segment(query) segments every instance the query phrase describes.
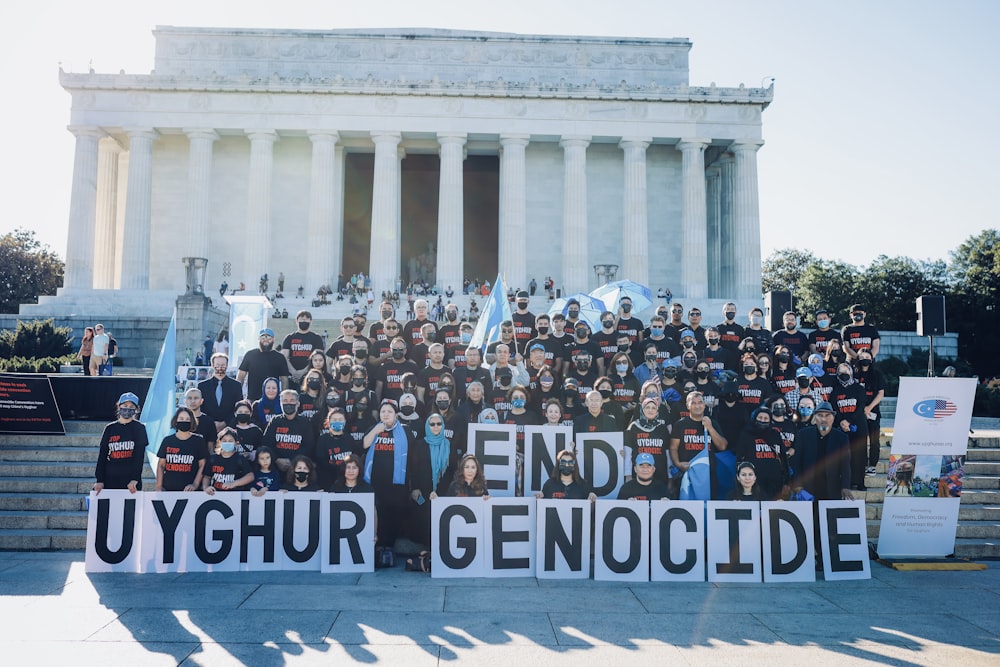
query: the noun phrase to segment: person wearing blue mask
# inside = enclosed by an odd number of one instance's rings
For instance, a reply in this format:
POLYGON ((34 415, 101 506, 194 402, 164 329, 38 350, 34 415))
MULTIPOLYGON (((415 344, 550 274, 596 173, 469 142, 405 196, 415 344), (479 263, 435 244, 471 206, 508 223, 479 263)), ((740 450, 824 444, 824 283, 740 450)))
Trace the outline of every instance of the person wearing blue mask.
POLYGON ((528 398, 529 393, 527 388, 521 385, 516 385, 509 390, 507 396, 510 407, 501 417, 499 423, 515 426, 516 439, 515 472, 516 476, 515 489, 515 495, 519 497, 523 495, 524 438, 524 426, 529 425, 540 425, 542 421, 540 416, 536 411, 529 409, 528 398))
POLYGON ((330 490, 344 476, 343 467, 349 456, 354 454, 359 456, 363 455, 363 448, 359 442, 352 438, 347 428, 347 416, 342 408, 332 408, 328 416, 328 425, 319 436, 315 450, 315 460, 317 467, 318 483, 324 490, 330 490))
POLYGON ((98 495, 103 489, 127 489, 132 493, 142 490, 142 472, 148 439, 145 425, 137 420, 139 400, 133 392, 125 392, 118 399, 118 419, 105 427, 100 441, 98 458, 95 473, 96 480, 93 489, 98 495))
POLYGON ((783 395, 788 405, 790 411, 794 414, 802 398, 807 397, 811 398, 814 405, 822 399, 821 387, 819 381, 815 378, 811 369, 805 365, 795 370, 795 387, 791 390, 783 395))
POLYGON ((810 353, 816 353, 821 355, 825 355, 826 349, 831 340, 842 341, 842 337, 840 332, 832 328, 832 320, 830 314, 826 309, 820 308, 815 312, 814 317, 817 328, 808 335, 808 345, 810 353))
POLYGON ((237 434, 233 428, 225 428, 218 436, 219 452, 211 455, 205 465, 205 473, 202 477, 202 488, 209 495, 214 495, 216 491, 240 491, 249 489, 254 482, 255 478, 254 472, 250 463, 246 458, 236 454, 237 440, 237 434))

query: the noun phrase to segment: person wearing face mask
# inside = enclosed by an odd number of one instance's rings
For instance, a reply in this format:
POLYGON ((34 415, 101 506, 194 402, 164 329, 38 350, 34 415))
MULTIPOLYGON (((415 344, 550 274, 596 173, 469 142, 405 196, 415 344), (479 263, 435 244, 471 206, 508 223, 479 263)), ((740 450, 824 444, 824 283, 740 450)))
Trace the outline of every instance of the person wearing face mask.
POLYGON ((881 371, 875 367, 873 357, 870 351, 864 350, 857 355, 855 379, 865 388, 865 404, 864 412, 868 422, 868 459, 865 473, 869 475, 875 474, 880 454, 880 404, 884 398, 885 378, 881 371))
POLYGON ((423 340, 422 328, 424 324, 430 324, 436 333, 438 325, 428 318, 428 312, 429 308, 428 303, 425 299, 416 299, 413 306, 414 318, 408 321, 403 327, 401 335, 409 346, 415 345, 423 340))
POLYGON ((758 353, 770 354, 773 348, 773 341, 772 332, 763 326, 764 322, 764 315, 762 309, 755 307, 749 311, 748 317, 749 325, 744 331, 745 337, 751 338, 754 342, 758 353))
POLYGON ((352 439, 360 447, 364 437, 371 429, 377 420, 375 413, 371 406, 376 404, 368 397, 361 396, 357 399, 353 406, 353 410, 348 416, 348 423, 347 428, 348 434, 352 439))
POLYGON ((537 425, 541 423, 541 419, 538 413, 528 409, 528 388, 519 385, 511 388, 508 393, 507 402, 510 407, 506 412, 501 414, 499 424, 515 425, 515 495, 519 497, 523 495, 524 453, 524 426, 529 425, 537 425))
POLYGON ((695 390, 703 395, 706 405, 707 412, 711 415, 719 400, 720 390, 719 386, 713 378, 708 362, 701 358, 697 363, 694 372, 694 376, 695 390))
POLYGON ((291 462, 281 489, 282 492, 309 492, 322 491, 322 489, 317 483, 317 478, 315 464, 309 457, 302 455, 298 455, 291 462))
POLYGON ((467 357, 467 350, 470 343, 474 329, 470 322, 464 321, 460 323, 458 332, 459 346, 451 348, 446 345, 446 363, 456 372, 460 371, 468 366, 467 357))
POLYGON ((609 376, 612 387, 613 398, 623 411, 623 423, 630 421, 639 402, 640 394, 640 384, 634 374, 630 356, 624 352, 619 352, 612 358, 610 366, 611 372, 609 376))
POLYGON ((723 434, 728 442, 735 443, 749 420, 749 413, 745 407, 740 401, 741 398, 736 381, 726 381, 720 387, 720 401, 713 412, 713 417, 719 425, 723 434))
POLYGON ((353 348, 353 365, 363 367, 365 371, 365 376, 369 383, 366 387, 374 391, 374 377, 378 376, 379 365, 372 362, 370 347, 370 340, 363 338, 356 338, 353 348))
POLYGON ((450 302, 444 308, 445 321, 446 323, 440 326, 436 338, 436 342, 441 343, 445 349, 445 358, 450 360, 454 353, 467 347, 468 343, 462 344, 461 337, 461 324, 459 321, 459 311, 458 306, 450 302))
POLYGON ((118 419, 106 425, 101 437, 95 473, 96 480, 93 489, 98 495, 104 488, 113 489, 127 489, 132 493, 142 490, 142 471, 145 460, 145 450, 149 443, 145 425, 136 419, 140 400, 134 393, 126 392, 118 398, 118 419))
POLYGON ((772 427, 776 428, 781 436, 783 446, 782 453, 788 463, 795 454, 794 444, 798 428, 792 419, 792 414, 789 410, 788 404, 782 396, 776 395, 766 404, 771 416, 772 427))
POLYGON ((791 311, 788 311, 783 314, 783 330, 774 332, 772 337, 775 349, 779 346, 783 346, 787 348, 794 359, 802 359, 809 349, 809 341, 807 335, 800 331, 797 326, 798 322, 795 313, 791 311))
POLYGON ((510 386, 517 385, 527 385, 531 380, 520 356, 514 357, 514 350, 505 343, 498 343, 495 348, 495 361, 489 368, 495 386, 502 386, 505 393, 510 386), (512 378, 510 384, 504 385, 498 381, 509 372, 512 378))
MULTIPOLYGON (((807 361, 810 372, 815 379, 814 385, 819 393, 820 401, 827 400, 831 392, 836 381, 835 377, 836 367, 835 363, 830 366, 830 372, 826 370, 827 364, 823 357, 817 354, 810 354, 807 361)), ((838 344, 834 342, 830 344, 838 344)))
POLYGON ((829 341, 833 340, 842 341, 840 332, 831 327, 832 323, 829 312, 825 309, 820 308, 815 312, 814 316, 817 328, 808 335, 809 352, 824 355, 829 341))
POLYGON ((675 419, 683 407, 683 397, 681 393, 681 383, 677 380, 680 373, 681 363, 680 359, 667 359, 662 364, 662 377, 660 381, 661 396, 664 403, 670 406, 670 409, 675 419))
POLYGON ((351 372, 351 385, 349 389, 342 397, 343 406, 349 420, 353 416, 358 403, 362 401, 367 405, 372 405, 375 400, 374 392, 368 389, 368 382, 366 368, 361 365, 355 365, 351 372))
POLYGON ((255 460, 257 451, 261 445, 263 436, 263 431, 257 424, 253 423, 253 406, 247 399, 237 403, 235 407, 235 430, 237 438, 237 452, 249 460, 255 460))
POLYGON ((847 355, 842 346, 841 341, 837 340, 831 340, 827 346, 823 361, 823 370, 825 375, 830 376, 836 376, 836 367, 840 364, 848 361, 847 355))
POLYGON ((796 387, 795 373, 797 369, 793 361, 793 353, 786 345, 776 345, 774 352, 773 359, 774 366, 771 370, 770 380, 774 388, 777 393, 786 394, 792 392, 796 387))
POLYGON ((396 337, 390 341, 390 359, 381 364, 380 376, 376 381, 376 399, 381 401, 388 400, 397 401, 404 391, 402 378, 405 373, 417 374, 420 370, 415 363, 406 359, 406 344, 402 337, 396 337))
POLYGON ((533 386, 529 386, 530 395, 529 402, 532 409, 540 414, 544 414, 544 405, 551 399, 560 399, 561 395, 559 391, 560 382, 552 368, 544 367, 539 372, 532 382, 533 386))
POLYGON ((418 400, 426 403, 430 395, 437 391, 440 379, 452 370, 444 364, 445 354, 445 347, 440 343, 433 343, 428 348, 428 356, 427 365, 420 370, 417 377, 418 384, 417 389, 418 400))
POLYGON ((392 300, 386 299, 380 303, 378 312, 380 318, 372 324, 370 328, 369 335, 373 341, 387 341, 385 326, 388 321, 393 319, 395 315, 395 306, 392 300))
POLYGON ((336 408, 330 411, 328 419, 328 427, 320 434, 316 444, 315 457, 319 485, 322 489, 329 490, 342 478, 344 465, 348 458, 353 455, 363 456, 363 445, 351 437, 347 429, 347 417, 343 410, 336 408))
POLYGON ((580 323, 580 304, 578 300, 574 298, 572 298, 567 301, 565 317, 565 328, 572 330, 579 321, 580 323))
POLYGON ((488 369, 481 365, 482 358, 481 349, 474 347, 470 347, 465 350, 465 367, 456 367, 454 375, 456 382, 456 388, 459 394, 465 393, 470 385, 475 382, 479 382, 485 387, 492 387, 492 377, 488 369))
POLYGON ((467 421, 459 414, 451 393, 444 388, 439 388, 433 397, 433 404, 430 408, 431 412, 437 412, 444 420, 443 434, 451 444, 454 457, 456 461, 466 449, 467 431, 467 421))
POLYGON ((201 409, 213 422, 217 432, 226 426, 232 419, 235 409, 235 404, 243 398, 243 387, 232 378, 227 376, 227 372, 229 360, 227 355, 223 353, 216 353, 211 356, 210 362, 214 376, 199 383, 198 387, 204 400, 201 409))
POLYGON ((512 314, 512 321, 517 348, 523 350, 528 342, 537 336, 537 331, 535 327, 536 316, 528 310, 529 300, 528 291, 522 291, 517 292, 515 304, 516 308, 512 314))
POLYGON ((321 413, 325 407, 326 384, 321 373, 314 369, 307 372, 302 381, 299 396, 299 402, 300 406, 299 415, 313 422, 317 413, 321 413))
POLYGON ((792 485, 794 491, 805 490, 819 500, 852 500, 849 443, 847 435, 843 431, 834 428, 835 413, 833 408, 829 402, 824 401, 817 404, 813 417, 814 425, 805 427, 798 432, 796 442, 798 463, 792 485))
POLYGON ((627 424, 624 409, 614 398, 614 390, 611 378, 606 376, 602 376, 595 381, 595 390, 598 391, 602 399, 602 411, 614 419, 617 426, 617 430, 624 430, 627 424))
POLYGON ((572 450, 566 449, 559 452, 556 459, 557 463, 552 469, 550 479, 545 482, 540 493, 536 493, 536 498, 581 500, 587 499, 594 503, 597 499, 596 495, 592 490, 591 484, 580 475, 575 454, 572 450))
POLYGON ((866 323, 866 312, 861 304, 855 304, 850 307, 851 323, 842 328, 841 334, 845 351, 849 360, 855 359, 860 351, 865 350, 870 351, 873 360, 877 359, 880 348, 880 335, 878 329, 874 326, 866 323))
POLYGON ((614 314, 609 311, 605 311, 600 315, 601 330, 593 336, 593 341, 599 350, 601 357, 605 364, 609 363, 611 358, 618 350, 618 333, 616 329, 616 319, 614 314))
POLYGON ((587 392, 584 401, 586 410, 574 417, 574 434, 600 432, 622 432, 622 426, 609 414, 605 412, 603 399, 599 391, 595 389, 587 392))
POLYGON ((274 463, 278 470, 285 472, 290 468, 291 460, 299 455, 312 456, 314 452, 314 431, 311 423, 306 419, 299 416, 299 396, 295 390, 285 390, 280 393, 281 414, 274 417, 267 426, 264 432, 262 443, 274 452, 274 463))
POLYGON ((618 333, 628 336, 631 345, 637 345, 643 340, 644 328, 643 322, 632 314, 633 310, 633 303, 630 297, 626 296, 622 296, 619 302, 616 329, 618 333))
POLYGON ((420 333, 421 337, 420 341, 410 347, 406 358, 415 363, 419 369, 423 369, 429 363, 429 355, 431 346, 436 344, 437 335, 437 331, 433 322, 427 322, 421 326, 420 333))
POLYGON ((865 388, 853 378, 853 367, 845 361, 837 366, 836 383, 830 395, 830 401, 836 412, 834 427, 840 429, 848 436, 850 449, 851 489, 865 492, 865 473, 868 457, 867 445, 868 441, 868 420, 864 410, 867 404, 865 388))
MULTIPOLYGON (((375 365, 381 365, 392 358, 390 346, 393 339, 401 338, 402 325, 394 319, 391 318, 384 323, 378 336, 373 336, 370 341, 370 354, 374 359, 375 365)), ((404 340, 404 348, 408 350, 408 346, 404 340)))
MULTIPOLYGON (((796 434, 796 442, 798 439, 798 434, 805 428, 813 425, 813 417, 816 406, 819 402, 809 395, 802 395, 797 406, 792 412, 791 422, 796 434)), ((789 458, 789 464, 793 477, 799 469, 801 464, 801 459, 797 444, 793 453, 789 458)))
MULTIPOLYGON (((662 376, 661 362, 663 361, 659 355, 659 351, 655 341, 652 337, 644 342, 643 359, 642 363, 636 365, 633 371, 633 375, 639 383, 644 383, 654 379, 659 380, 662 376)), ((654 325, 651 329, 656 330, 654 325)), ((663 359, 669 359, 668 356, 663 359)))
POLYGON ((745 354, 742 360, 742 373, 737 382, 737 389, 740 395, 740 402, 748 413, 764 405, 765 401, 770 398, 773 392, 771 383, 758 375, 758 361, 753 355, 745 354))
POLYGON ((736 322, 737 312, 736 304, 732 302, 727 302, 723 307, 723 321, 716 325, 720 338, 720 344, 724 349, 728 350, 733 354, 735 359, 736 352, 741 342, 746 336, 744 327, 736 322))
POLYGON ((176 432, 164 437, 157 452, 158 461, 156 467, 156 491, 193 491, 201 488, 202 479, 205 463, 206 446, 202 437, 196 433, 197 418, 189 408, 183 407, 177 409, 171 421, 171 425, 176 432))
POLYGON ((410 429, 418 433, 422 430, 424 420, 422 415, 424 412, 422 404, 419 403, 414 393, 406 392, 399 398, 399 408, 397 416, 398 420, 410 429))
POLYGON ((585 400, 587 393, 593 389, 596 381, 600 374, 598 370, 592 367, 592 359, 591 354, 587 350, 581 349, 576 352, 572 359, 569 370, 565 377, 572 378, 575 382, 578 390, 577 401, 581 403, 585 400))
POLYGON ((766 407, 761 407, 751 413, 749 423, 738 439, 734 451, 738 461, 748 461, 754 464, 761 492, 765 500, 777 500, 781 498, 783 487, 789 482, 787 462, 782 450, 783 446, 779 432, 771 423, 771 416, 766 407))
POLYGON ((484 424, 499 424, 499 418, 497 412, 492 408, 486 407, 479 414, 479 423, 484 424))
POLYGON ((694 371, 698 363, 698 357, 693 347, 694 340, 691 338, 685 341, 692 346, 686 347, 682 353, 680 359, 680 367, 678 371, 678 381, 683 384, 686 381, 695 379, 694 371))
POLYGON ((324 343, 322 337, 311 330, 312 314, 306 310, 300 310, 295 317, 297 330, 286 335, 281 344, 281 354, 286 359, 291 380, 296 386, 300 384, 306 372, 309 368, 309 359, 314 350, 324 351, 324 343))
POLYGON ((563 423, 571 426, 578 412, 585 408, 580 397, 579 388, 579 383, 574 377, 568 377, 563 380, 561 391, 561 403, 563 407, 563 423))
POLYGON ((634 470, 637 465, 638 457, 642 455, 651 456, 655 477, 665 484, 670 476, 670 450, 671 438, 669 425, 659 416, 659 405, 655 399, 649 398, 642 401, 638 414, 625 430, 623 440, 626 450, 630 452, 634 470))
POLYGON ((243 357, 237 374, 236 381, 241 384, 246 381, 246 395, 249 400, 255 401, 261 397, 263 384, 266 378, 274 378, 283 386, 287 386, 289 371, 289 364, 283 355, 273 349, 274 333, 272 329, 267 328, 259 330, 258 348, 254 350, 248 350, 243 357))
POLYGON ((202 479, 201 488, 209 495, 214 495, 216 491, 240 491, 249 489, 255 480, 253 468, 247 459, 237 454, 237 436, 234 429, 227 428, 218 434, 219 452, 211 455, 205 465, 205 473, 202 479))
MULTIPOLYGON (((574 338, 566 346, 565 350, 566 354, 565 358, 569 360, 567 366, 572 366, 574 361, 580 353, 586 352, 589 357, 587 367, 596 366, 597 375, 604 375, 604 358, 600 348, 591 338, 590 326, 585 322, 581 321, 574 325, 574 338)), ((570 369, 565 368, 563 373, 569 375, 570 369)))
POLYGON ((795 413, 801 399, 805 397, 811 398, 814 405, 822 400, 822 394, 820 390, 820 382, 814 378, 811 370, 807 366, 802 366, 795 370, 795 385, 793 389, 783 395, 791 412, 795 413))

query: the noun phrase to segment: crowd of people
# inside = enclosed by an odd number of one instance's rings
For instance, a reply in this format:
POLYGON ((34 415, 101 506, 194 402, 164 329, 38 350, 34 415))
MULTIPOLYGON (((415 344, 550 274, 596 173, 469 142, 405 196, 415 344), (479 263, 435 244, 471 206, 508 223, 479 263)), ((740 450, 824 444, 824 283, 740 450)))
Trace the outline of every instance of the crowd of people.
MULTIPOLYGON (((825 310, 814 313, 818 327, 808 335, 799 330, 796 313, 784 313, 782 330, 768 331, 761 308, 752 308, 741 325, 735 303, 725 304, 719 324, 705 326, 700 309, 673 303, 659 304, 648 325, 633 315, 631 299, 622 297, 617 312, 603 312, 597 333, 580 316, 580 305, 571 299, 564 314, 534 314, 528 311, 529 293, 517 292, 512 318, 500 326, 500 338, 482 349, 470 345, 473 329, 453 302, 444 305, 444 323, 435 322, 426 299, 415 299, 412 318, 396 319, 396 304, 383 300, 370 327, 365 316, 343 318, 340 336, 328 345, 311 329, 312 317, 306 309, 295 314, 297 328, 276 346, 272 329, 259 331, 258 348, 245 353, 235 379, 227 376, 228 356, 220 351, 212 355, 213 376, 187 391, 171 422, 175 430, 159 444, 156 490, 216 492, 247 489, 256 495, 292 491, 373 492, 378 516, 378 548, 389 550, 400 535, 429 545, 430 503, 437 496, 488 496, 481 463, 467 449, 468 424, 508 424, 516 427, 517 494, 523 494, 524 426, 570 426, 573 433, 620 432, 633 465, 618 498, 643 500, 679 498, 682 477, 702 450, 735 454, 736 474, 724 496, 735 500, 850 499, 877 463, 884 378, 876 366, 880 336, 859 303, 850 308, 852 322, 837 331, 825 310)), ((138 398, 126 393, 119 402, 119 419, 105 428, 94 488, 140 488, 145 431, 136 425, 138 398)), ((595 499, 589 482, 581 477, 574 446, 560 452, 540 497, 595 499)))

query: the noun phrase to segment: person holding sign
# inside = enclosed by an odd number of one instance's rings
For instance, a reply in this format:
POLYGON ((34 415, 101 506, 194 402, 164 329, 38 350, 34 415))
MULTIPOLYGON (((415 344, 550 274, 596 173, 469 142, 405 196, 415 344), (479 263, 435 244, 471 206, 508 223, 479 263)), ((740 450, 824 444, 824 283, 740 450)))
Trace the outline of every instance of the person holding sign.
POLYGON ((360 477, 363 465, 361 457, 352 453, 347 456, 343 466, 343 476, 336 481, 330 490, 334 493, 374 493, 373 487, 360 477))
POLYGON ((202 488, 202 478, 206 460, 206 445, 202 436, 194 432, 197 427, 197 419, 192 410, 186 407, 177 408, 170 425, 175 429, 175 433, 164 436, 157 453, 158 461, 156 471, 156 491, 183 491, 187 492, 202 488))
POLYGON ((237 434, 233 428, 226 428, 218 434, 219 453, 210 455, 203 481, 203 489, 209 495, 213 495, 217 491, 242 491, 255 482, 255 476, 249 461, 242 456, 237 455, 237 434))
POLYGON ((618 500, 640 500, 645 501, 665 499, 669 498, 669 486, 660 479, 653 477, 656 472, 653 455, 649 453, 641 453, 636 457, 634 467, 635 475, 633 479, 625 483, 619 491, 618 500))
MULTIPOLYGON (((481 497, 485 500, 489 499, 486 480, 482 468, 474 454, 466 454, 461 460, 447 489, 441 495, 448 497, 481 497)), ((437 499, 440 495, 433 491, 430 495, 431 500, 437 499)))
POLYGON ((103 489, 127 489, 132 493, 142 490, 142 471, 148 439, 145 425, 135 419, 139 405, 139 398, 133 392, 125 392, 118 398, 118 419, 106 426, 101 438, 95 473, 96 482, 93 489, 98 495, 103 489))
POLYGON ((309 457, 302 455, 297 455, 292 461, 287 473, 286 482, 282 489, 282 492, 311 492, 324 490, 317 483, 317 478, 315 465, 309 457))
POLYGON ((580 500, 587 499, 594 503, 597 499, 590 483, 581 477, 579 472, 575 453, 568 449, 564 449, 557 456, 557 465, 552 471, 550 479, 546 481, 540 494, 536 494, 536 497, 547 499, 561 499, 580 500))
POLYGON ((378 547, 392 550, 397 539, 402 533, 409 500, 422 504, 423 497, 419 488, 410 489, 411 483, 409 472, 410 460, 410 447, 417 435, 397 419, 397 406, 391 401, 383 401, 379 411, 379 422, 364 436, 363 445, 367 452, 365 464, 364 479, 374 488, 376 510, 379 517, 378 528, 378 547))

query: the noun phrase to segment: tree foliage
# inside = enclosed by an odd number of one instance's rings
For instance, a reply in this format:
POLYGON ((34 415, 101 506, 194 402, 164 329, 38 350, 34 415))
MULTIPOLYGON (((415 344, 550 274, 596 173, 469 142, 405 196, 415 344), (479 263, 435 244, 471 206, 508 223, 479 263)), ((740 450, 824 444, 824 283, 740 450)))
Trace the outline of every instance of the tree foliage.
POLYGON ((37 240, 34 231, 19 228, 0 237, 0 313, 17 313, 19 305, 23 303, 36 303, 40 295, 55 294, 57 289, 63 284, 64 262, 56 254, 37 240))
POLYGON ((835 328, 849 322, 848 311, 851 304, 856 302, 859 283, 859 270, 854 266, 843 262, 827 260, 820 260, 807 267, 800 280, 795 307, 804 322, 814 326, 816 310, 822 308, 828 310, 835 328))
POLYGON ((798 294, 800 286, 800 281, 807 268, 818 261, 811 253, 793 248, 777 249, 762 262, 762 289, 764 293, 771 291, 789 291, 793 294, 798 294))

